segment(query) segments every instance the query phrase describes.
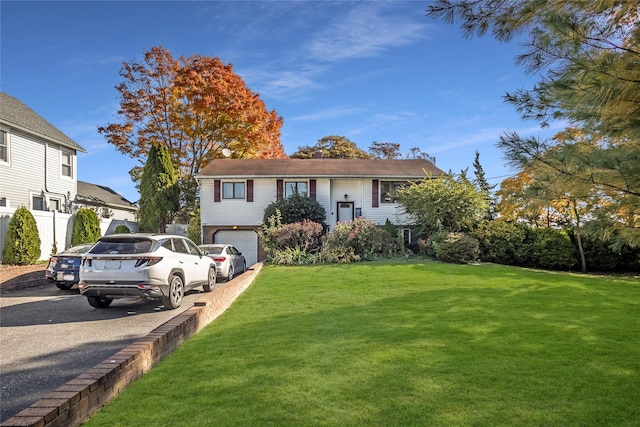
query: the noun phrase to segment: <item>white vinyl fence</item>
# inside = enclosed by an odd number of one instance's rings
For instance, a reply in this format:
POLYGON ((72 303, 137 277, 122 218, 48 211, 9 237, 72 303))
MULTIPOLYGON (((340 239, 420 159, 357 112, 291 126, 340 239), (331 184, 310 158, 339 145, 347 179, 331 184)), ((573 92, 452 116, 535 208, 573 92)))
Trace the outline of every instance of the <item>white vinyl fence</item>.
MULTIPOLYGON (((67 214, 58 212, 42 211, 36 211, 32 210, 31 212, 35 219, 38 229, 39 235, 41 242, 41 251, 40 260, 47 260, 52 253, 55 244, 58 252, 67 249, 71 246, 71 239, 75 214, 67 214)), ((118 225, 125 225, 133 232, 138 231, 138 223, 125 220, 118 220, 110 218, 100 218, 100 227, 102 235, 114 233, 115 229, 118 225)), ((7 235, 8 223, 16 209, 10 208, 0 207, 0 260, 2 260, 2 252, 4 248, 7 235)))

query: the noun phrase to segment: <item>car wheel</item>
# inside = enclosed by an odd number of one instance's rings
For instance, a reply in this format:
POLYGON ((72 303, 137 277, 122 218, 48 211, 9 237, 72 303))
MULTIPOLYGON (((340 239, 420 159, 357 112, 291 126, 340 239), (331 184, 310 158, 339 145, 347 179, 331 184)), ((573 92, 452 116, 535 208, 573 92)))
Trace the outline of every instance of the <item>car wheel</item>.
POLYGON ((234 275, 234 269, 233 264, 230 264, 227 277, 226 280, 229 281, 233 279, 234 275))
POLYGON ((246 261, 244 261, 243 264, 242 269, 242 273, 246 272, 247 268, 246 267, 246 261))
POLYGON ((217 274, 216 270, 214 268, 210 268, 208 274, 208 278, 207 282, 203 287, 204 291, 207 292, 211 292, 214 288, 216 284, 217 274))
POLYGON ((175 274, 170 277, 169 284, 169 295, 162 299, 165 307, 169 309, 174 309, 179 307, 181 303, 184 292, 184 284, 182 279, 179 275, 175 274))
POLYGON ((73 284, 63 283, 56 283, 56 286, 61 290, 70 290, 73 286, 73 284))
POLYGON ((98 308, 108 308, 114 299, 102 296, 87 296, 88 303, 93 307, 98 308))

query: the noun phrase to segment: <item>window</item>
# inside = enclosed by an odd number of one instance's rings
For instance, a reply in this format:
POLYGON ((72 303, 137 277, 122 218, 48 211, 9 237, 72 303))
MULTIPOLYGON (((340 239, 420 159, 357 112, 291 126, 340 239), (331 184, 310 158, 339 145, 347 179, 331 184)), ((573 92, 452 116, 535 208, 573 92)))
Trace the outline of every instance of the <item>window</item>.
POLYGON ((68 177, 72 177, 73 175, 73 156, 71 152, 61 152, 62 175, 68 177))
POLYGON ((222 197, 225 199, 245 199, 245 182, 222 182, 222 197))
POLYGON ((297 193, 306 196, 308 195, 308 185, 306 181, 300 182, 285 182, 285 198, 297 193))
POLYGON ((403 228, 402 231, 403 239, 406 245, 409 246, 412 242, 412 234, 411 229, 407 228, 403 228))
POLYGON ((0 207, 8 207, 8 202, 6 197, 0 197, 0 207))
POLYGON ((45 207, 45 200, 44 196, 38 195, 33 195, 32 198, 32 209, 34 210, 38 210, 42 211, 46 210, 45 207))
POLYGON ((395 199, 396 191, 406 185, 406 182, 384 181, 380 181, 380 203, 394 203, 395 199))
POLYGON ((8 162, 8 135, 6 131, 2 130, 0 130, 0 161, 4 162, 8 162))

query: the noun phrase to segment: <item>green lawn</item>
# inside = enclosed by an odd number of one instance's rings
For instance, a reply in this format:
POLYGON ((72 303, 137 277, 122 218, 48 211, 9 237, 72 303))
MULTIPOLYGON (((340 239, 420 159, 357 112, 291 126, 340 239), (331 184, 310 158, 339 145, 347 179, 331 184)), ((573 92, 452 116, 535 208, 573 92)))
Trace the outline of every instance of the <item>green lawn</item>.
POLYGON ((132 386, 88 422, 88 426, 596 426, 640 426, 640 279, 603 277, 537 271, 494 265, 457 265, 413 262, 377 263, 295 267, 264 267, 252 286, 225 313, 132 386))

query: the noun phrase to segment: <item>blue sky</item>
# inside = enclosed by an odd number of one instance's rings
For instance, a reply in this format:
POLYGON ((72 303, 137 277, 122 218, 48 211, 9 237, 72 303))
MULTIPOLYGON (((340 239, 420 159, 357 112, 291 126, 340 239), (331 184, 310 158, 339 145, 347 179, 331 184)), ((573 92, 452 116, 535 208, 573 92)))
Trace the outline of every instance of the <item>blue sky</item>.
POLYGON ((550 136, 558 128, 540 129, 536 122, 522 122, 512 107, 501 100, 505 92, 530 87, 539 79, 515 64, 515 56, 523 51, 517 42, 502 45, 490 37, 465 39, 458 27, 425 17, 427 0, 393 1, 135 1, 1 1, 0 6, 1 30, 0 89, 21 100, 89 152, 78 156, 78 179, 110 187, 133 202, 140 198, 127 172, 140 162, 121 154, 98 133, 96 128, 117 121, 119 72, 124 61, 142 60, 144 50, 163 45, 175 57, 198 54, 220 58, 225 63, 231 63, 250 89, 260 95, 269 110, 274 109, 284 118, 281 140, 287 155, 328 135, 345 136, 366 151, 373 141, 399 143, 404 154, 414 147, 435 157, 438 168, 457 172, 468 167, 472 177, 474 154, 479 150, 481 163, 492 185, 515 172, 504 166, 503 155, 494 145, 505 131, 517 131, 524 135, 550 136))

